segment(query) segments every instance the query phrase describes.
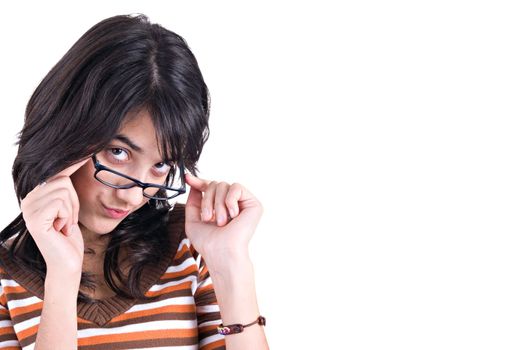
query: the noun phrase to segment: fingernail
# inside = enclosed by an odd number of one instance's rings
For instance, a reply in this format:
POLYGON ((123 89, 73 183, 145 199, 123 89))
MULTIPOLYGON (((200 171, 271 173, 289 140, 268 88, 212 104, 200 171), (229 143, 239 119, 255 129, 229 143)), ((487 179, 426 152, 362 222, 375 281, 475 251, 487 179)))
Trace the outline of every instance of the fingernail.
POLYGON ((229 208, 230 216, 233 218, 235 216, 235 212, 234 208, 229 207, 231 208, 229 208))
POLYGON ((225 221, 225 217, 222 213, 218 218, 217 224, 218 223, 220 225, 222 225, 225 221))
POLYGON ((203 208, 202 210, 202 214, 201 214, 203 221, 208 220, 209 216, 209 210, 207 208, 203 208))

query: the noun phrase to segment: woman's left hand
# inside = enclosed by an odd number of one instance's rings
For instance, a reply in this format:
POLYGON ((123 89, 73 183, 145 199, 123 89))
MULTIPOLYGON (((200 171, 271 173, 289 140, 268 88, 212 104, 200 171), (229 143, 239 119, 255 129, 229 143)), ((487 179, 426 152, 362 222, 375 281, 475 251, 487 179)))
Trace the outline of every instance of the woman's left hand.
POLYGON ((185 178, 187 184, 191 187, 185 210, 185 228, 187 236, 194 247, 204 258, 207 262, 216 261, 227 263, 223 258, 236 254, 247 255, 249 242, 254 233, 263 212, 263 207, 256 197, 243 186, 237 183, 230 184, 225 182, 210 181, 198 178, 188 173, 185 178))

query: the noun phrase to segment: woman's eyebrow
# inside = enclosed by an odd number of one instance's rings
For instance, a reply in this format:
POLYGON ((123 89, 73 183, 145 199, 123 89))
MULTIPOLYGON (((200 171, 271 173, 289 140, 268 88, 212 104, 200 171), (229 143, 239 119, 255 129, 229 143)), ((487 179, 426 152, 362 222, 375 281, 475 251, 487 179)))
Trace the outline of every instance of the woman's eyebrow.
POLYGON ((139 146, 137 145, 126 136, 122 134, 118 134, 113 138, 127 144, 130 147, 134 150, 142 154, 144 154, 144 150, 139 146))

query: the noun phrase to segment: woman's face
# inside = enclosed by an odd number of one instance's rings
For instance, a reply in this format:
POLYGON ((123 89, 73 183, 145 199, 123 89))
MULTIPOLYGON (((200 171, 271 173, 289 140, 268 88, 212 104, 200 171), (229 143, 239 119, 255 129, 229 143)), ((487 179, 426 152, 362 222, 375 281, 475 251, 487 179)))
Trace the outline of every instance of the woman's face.
MULTIPOLYGON (((163 184, 170 170, 170 164, 164 163, 158 148, 155 130, 148 112, 143 110, 133 118, 123 124, 118 133, 105 149, 96 155, 98 161, 104 166, 144 182, 159 184, 163 184)), ((124 218, 147 203, 149 199, 143 196, 142 188, 137 186, 126 189, 116 189, 108 186, 94 179, 95 168, 93 162, 89 161, 70 176, 79 199, 79 224, 94 233, 103 234, 111 232, 124 218), (127 211, 122 217, 116 212, 108 210, 112 208, 127 211)))

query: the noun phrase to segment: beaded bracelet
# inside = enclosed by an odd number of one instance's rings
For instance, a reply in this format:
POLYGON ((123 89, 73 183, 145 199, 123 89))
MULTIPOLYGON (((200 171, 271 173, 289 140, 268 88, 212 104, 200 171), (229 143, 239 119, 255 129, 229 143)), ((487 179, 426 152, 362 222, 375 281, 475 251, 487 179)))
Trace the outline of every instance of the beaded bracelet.
POLYGON ((234 334, 237 333, 241 333, 244 329, 246 327, 253 326, 251 325, 258 324, 265 327, 266 323, 266 320, 263 316, 259 316, 254 322, 245 325, 239 324, 234 324, 226 326, 224 326, 221 322, 221 325, 217 327, 218 333, 224 335, 234 334))

